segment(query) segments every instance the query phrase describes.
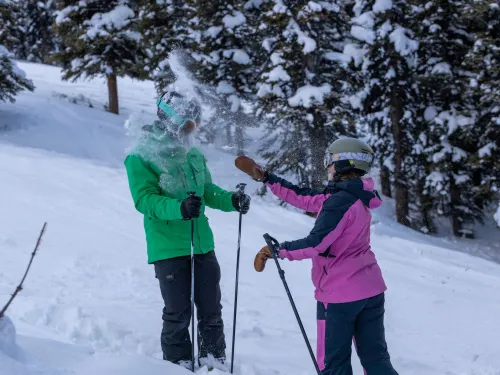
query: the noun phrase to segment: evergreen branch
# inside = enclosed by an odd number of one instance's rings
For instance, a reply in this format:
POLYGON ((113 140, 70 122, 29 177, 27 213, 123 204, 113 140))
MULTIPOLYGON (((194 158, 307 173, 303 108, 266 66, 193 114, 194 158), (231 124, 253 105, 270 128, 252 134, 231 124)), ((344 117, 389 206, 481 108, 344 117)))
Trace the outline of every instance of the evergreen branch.
POLYGON ((22 279, 20 283, 16 288, 14 292, 11 296, 9 300, 0 312, 0 320, 4 315, 10 305, 13 301, 17 295, 23 288, 23 284, 26 278, 29 271, 35 255, 41 242, 43 236, 47 225, 46 221, 43 226, 39 236, 35 247, 33 253, 32 251, 31 257, 26 270, 22 279))

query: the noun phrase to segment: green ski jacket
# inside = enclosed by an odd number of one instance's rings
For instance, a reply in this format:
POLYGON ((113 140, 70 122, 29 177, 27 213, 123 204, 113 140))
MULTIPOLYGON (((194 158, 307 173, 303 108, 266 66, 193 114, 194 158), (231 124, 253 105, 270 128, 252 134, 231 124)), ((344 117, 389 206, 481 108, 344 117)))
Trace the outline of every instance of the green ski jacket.
POLYGON ((165 134, 158 137, 159 131, 153 126, 153 133, 145 137, 141 142, 126 158, 124 163, 126 168, 130 190, 136 209, 144 215, 144 226, 147 244, 148 263, 191 254, 191 223, 194 222, 194 254, 202 254, 214 250, 214 237, 205 213, 206 206, 227 212, 236 211, 232 203, 232 192, 225 191, 213 183, 205 158, 201 152, 196 148, 187 149, 165 134), (192 220, 183 220, 180 208, 182 201, 188 197, 188 191, 194 191, 202 200, 202 205, 200 217, 192 220))

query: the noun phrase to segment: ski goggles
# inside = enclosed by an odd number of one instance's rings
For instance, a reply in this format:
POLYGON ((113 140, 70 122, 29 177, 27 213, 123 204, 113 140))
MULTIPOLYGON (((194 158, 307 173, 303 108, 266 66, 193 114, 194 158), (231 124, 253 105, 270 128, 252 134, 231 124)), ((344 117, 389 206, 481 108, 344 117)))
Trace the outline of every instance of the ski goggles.
POLYGON ((332 154, 328 152, 325 153, 324 162, 324 166, 325 168, 329 168, 335 161, 334 154, 332 154))
POLYGON ((158 99, 157 104, 158 109, 162 111, 174 122, 182 129, 190 121, 196 123, 200 121, 201 115, 200 107, 194 102, 186 99, 175 93, 165 93, 158 99), (166 98, 167 94, 170 97, 166 98))
POLYGON ((374 155, 369 154, 360 152, 349 152, 333 154, 328 152, 326 152, 324 159, 324 168, 328 168, 337 161, 346 160, 354 162, 355 161, 363 161, 367 163, 372 164, 374 160, 374 155))

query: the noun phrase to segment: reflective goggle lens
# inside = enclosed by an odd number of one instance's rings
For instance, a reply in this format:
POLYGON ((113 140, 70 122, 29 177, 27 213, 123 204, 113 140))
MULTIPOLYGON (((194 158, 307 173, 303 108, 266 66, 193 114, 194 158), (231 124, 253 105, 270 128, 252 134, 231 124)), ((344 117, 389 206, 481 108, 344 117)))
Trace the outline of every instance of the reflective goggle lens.
POLYGON ((325 168, 329 168, 334 162, 334 155, 330 153, 327 152, 325 155, 324 160, 324 166, 325 168))

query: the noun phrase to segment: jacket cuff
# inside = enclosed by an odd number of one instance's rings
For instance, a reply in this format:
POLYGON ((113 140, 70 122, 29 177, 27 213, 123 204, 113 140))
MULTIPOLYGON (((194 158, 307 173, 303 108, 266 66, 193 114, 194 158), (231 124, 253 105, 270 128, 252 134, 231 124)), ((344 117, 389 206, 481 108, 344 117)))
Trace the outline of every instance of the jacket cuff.
POLYGON ((289 241, 285 241, 285 242, 280 243, 280 250, 288 250, 290 242, 289 241))
POLYGON ((290 256, 288 251, 286 250, 280 250, 278 254, 279 256, 282 260, 285 259, 292 260, 291 256, 290 256))
POLYGON ((264 184, 268 182, 269 180, 269 174, 270 176, 269 172, 265 171, 264 174, 264 179, 262 181, 264 184))

